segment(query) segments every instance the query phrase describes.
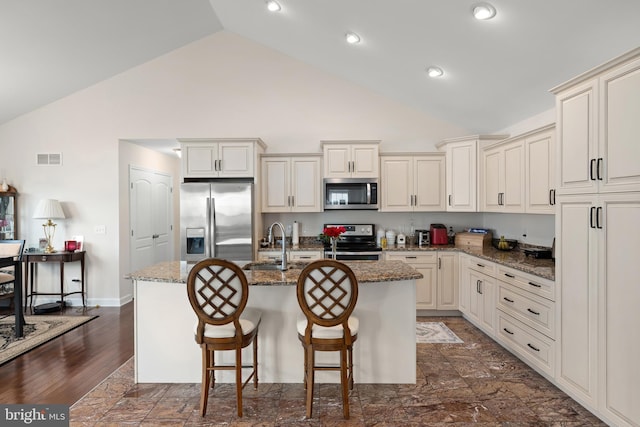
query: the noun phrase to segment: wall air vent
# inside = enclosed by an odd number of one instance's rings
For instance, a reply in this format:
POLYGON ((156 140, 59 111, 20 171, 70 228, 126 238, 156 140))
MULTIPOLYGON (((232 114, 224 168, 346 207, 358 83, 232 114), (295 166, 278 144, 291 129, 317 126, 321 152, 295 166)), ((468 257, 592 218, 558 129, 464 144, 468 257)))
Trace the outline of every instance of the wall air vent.
POLYGON ((37 165, 39 166, 43 165, 60 166, 62 165, 62 153, 37 153, 37 165))

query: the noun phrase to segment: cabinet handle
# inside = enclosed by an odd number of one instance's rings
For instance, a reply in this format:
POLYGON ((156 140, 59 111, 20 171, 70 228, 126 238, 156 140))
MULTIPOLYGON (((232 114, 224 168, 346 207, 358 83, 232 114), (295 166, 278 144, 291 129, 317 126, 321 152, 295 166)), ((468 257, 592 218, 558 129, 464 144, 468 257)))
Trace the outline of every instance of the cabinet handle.
POLYGON ((511 278, 515 278, 515 276, 507 273, 504 273, 505 276, 511 278))
POLYGON ((299 259, 311 259, 311 256, 299 256, 299 259))
POLYGON ((483 294, 482 289, 482 281, 480 280, 476 281, 478 282, 477 284, 478 288, 478 292, 479 294, 483 294))
POLYGON ((417 259, 417 256, 405 256, 405 259, 417 259))
POLYGON ((414 206, 417 206, 417 195, 414 195, 414 206))
POLYGON ((528 282, 529 285, 539 288, 543 287, 542 286, 533 282, 528 282))
POLYGON ((527 346, 535 351, 539 352, 541 350, 537 348, 529 343, 527 343, 527 346))
POLYGON ((597 179, 599 180, 603 180, 601 172, 602 172, 602 170, 603 158, 598 158, 597 161, 597 168, 596 166, 597 174, 597 179))
POLYGON ((507 333, 511 335, 513 335, 515 334, 506 328, 503 328, 503 330, 507 333))
POLYGON ((589 172, 590 180, 595 180, 594 175, 594 167, 596 163, 596 159, 591 159, 590 161, 589 172))
POLYGON ((504 206, 504 193, 499 193, 498 196, 498 205, 502 206, 503 204, 504 206))
POLYGON ((452 197, 451 193, 449 196, 448 194, 448 206, 452 206, 452 201, 451 203, 452 197))
POLYGON ((155 239, 159 238, 159 234, 156 234, 152 235, 152 238, 155 239))
POLYGON ((551 189, 549 191, 549 205, 552 206, 554 205, 553 198, 553 191, 555 190, 551 189))
POLYGON ((594 217, 595 209, 596 209, 595 207, 591 207, 590 210, 590 228, 595 228, 594 221, 594 217))
POLYGON ((292 195, 291 198, 291 205, 292 207, 295 206, 295 196, 292 195))
POLYGON ((555 189, 551 190, 553 191, 553 204, 555 207, 556 203, 556 191, 555 189))
POLYGON ((484 265, 477 263, 477 266, 482 268, 486 267, 484 265))
POLYGON ((539 316, 540 314, 540 313, 533 310, 529 308, 527 308, 527 311, 535 315, 539 316))
POLYGON ((602 207, 597 207, 596 210, 596 227, 597 229, 601 229, 603 228, 601 222, 602 213, 603 209, 602 207))
POLYGON ((441 263, 442 259, 440 258, 438 258, 438 269, 439 269, 443 268, 441 267, 442 261, 441 263))
POLYGON ((503 297, 504 300, 510 303, 512 303, 515 301, 513 300, 512 300, 506 297, 503 297))

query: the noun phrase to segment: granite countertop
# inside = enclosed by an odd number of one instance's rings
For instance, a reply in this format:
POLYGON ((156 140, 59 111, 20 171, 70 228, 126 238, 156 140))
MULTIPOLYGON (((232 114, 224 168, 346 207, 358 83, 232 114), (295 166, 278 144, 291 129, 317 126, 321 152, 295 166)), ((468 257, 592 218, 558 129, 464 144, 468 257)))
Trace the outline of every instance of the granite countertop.
MULTIPOLYGON (((418 279, 423 277, 421 273, 402 261, 346 261, 345 263, 352 269, 359 283, 367 283, 408 280, 418 279)), ((127 277, 136 280, 181 283, 186 283, 187 273, 187 266, 185 262, 177 261, 168 261, 151 266, 131 274, 127 277)), ((291 262, 292 268, 284 272, 277 270, 244 270, 250 286, 272 286, 295 285, 302 269, 306 263, 302 262, 291 262)))
POLYGON ((555 280, 555 262, 551 259, 537 259, 526 256, 521 248, 517 247, 510 251, 501 251, 491 246, 479 248, 457 247, 454 245, 441 245, 420 247, 416 246, 397 246, 395 245, 384 250, 389 252, 398 251, 428 251, 439 250, 458 251, 490 261, 553 281, 555 280))
MULTIPOLYGON (((392 245, 382 251, 384 252, 405 251, 435 251, 439 250, 458 251, 465 253, 512 268, 550 280, 555 281, 555 262, 550 259, 538 259, 527 257, 519 246, 510 251, 501 251, 491 246, 482 248, 457 247, 454 245, 442 245, 424 246, 406 245, 404 246, 392 245)), ((324 248, 316 243, 296 245, 293 250, 321 250, 324 248)), ((278 250, 278 248, 270 247, 260 250, 278 250)))

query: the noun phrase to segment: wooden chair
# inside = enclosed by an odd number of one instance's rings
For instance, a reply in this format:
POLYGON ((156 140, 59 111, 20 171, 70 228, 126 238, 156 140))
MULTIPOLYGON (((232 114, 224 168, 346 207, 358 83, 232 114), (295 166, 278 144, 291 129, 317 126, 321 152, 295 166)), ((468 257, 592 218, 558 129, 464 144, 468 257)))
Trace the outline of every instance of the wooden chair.
MULTIPOLYGON (((15 286, 22 286, 22 283, 15 283, 15 275, 12 267, 0 270, 0 300, 10 300, 9 308, 13 308, 16 303, 21 305, 23 301, 17 302, 13 301, 15 294, 15 286)), ((25 240, 0 240, 0 258, 11 257, 19 261, 22 259, 22 255, 24 248, 25 240)), ((24 324, 24 318, 19 320, 24 324)))
POLYGON ((202 349, 202 378, 200 408, 201 416, 206 415, 209 388, 213 388, 215 384, 215 370, 235 370, 237 407, 238 416, 242 418, 242 389, 253 377, 254 389, 258 387, 258 360, 257 351, 258 331, 261 318, 261 311, 246 307, 248 296, 248 282, 242 270, 235 264, 225 260, 211 258, 199 262, 191 269, 187 281, 187 290, 190 303, 198 318, 195 330, 195 339, 202 349), (250 376, 242 383, 242 349, 253 343, 253 365, 244 367, 253 369, 250 376), (235 365, 215 365, 215 351, 235 350, 235 365))
POLYGON ((329 370, 340 371, 344 418, 349 419, 349 390, 353 388, 353 364, 352 349, 357 337, 359 326, 359 320, 351 315, 356 304, 358 295, 358 285, 354 274, 350 268, 341 262, 330 260, 321 260, 310 263, 301 273, 297 282, 297 297, 304 316, 297 324, 298 337, 303 346, 305 361, 304 365, 305 373, 304 382, 307 394, 306 399, 306 417, 312 418, 313 394, 315 371, 324 371, 329 370), (340 366, 327 366, 315 365, 315 351, 340 351, 340 366))

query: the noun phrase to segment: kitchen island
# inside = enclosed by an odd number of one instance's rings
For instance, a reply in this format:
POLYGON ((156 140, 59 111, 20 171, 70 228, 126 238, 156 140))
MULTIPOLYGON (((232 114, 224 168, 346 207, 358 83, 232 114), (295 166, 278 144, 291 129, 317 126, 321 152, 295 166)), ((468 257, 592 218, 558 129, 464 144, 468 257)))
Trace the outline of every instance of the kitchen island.
MULTIPOLYGON (((360 320, 360 329, 353 353, 355 381, 359 383, 416 383, 416 363, 415 312, 416 298, 415 281, 423 276, 410 266, 400 261, 352 261, 345 263, 351 267, 359 282, 359 297, 354 313, 360 320)), ((201 381, 201 351, 194 339, 195 315, 189 303, 186 290, 187 263, 175 261, 160 263, 129 275, 134 282, 135 328, 135 381, 139 383, 197 383, 201 381)), ((260 309, 262 313, 258 344, 259 360, 259 380, 264 383, 301 383, 303 379, 303 350, 297 336, 296 321, 301 314, 296 295, 295 284, 304 264, 294 263, 292 268, 284 272, 276 270, 245 270, 250 287, 248 306, 260 309)), ((317 382, 339 382, 338 375, 328 372, 317 372, 317 382)), ((318 362, 337 362, 337 354, 318 353, 318 362)), ((217 372, 216 380, 223 382, 234 382, 232 372, 217 372)), ((232 360, 233 352, 224 352, 219 364, 232 360)), ((243 361, 251 360, 251 351, 249 347, 243 355, 243 361)))

